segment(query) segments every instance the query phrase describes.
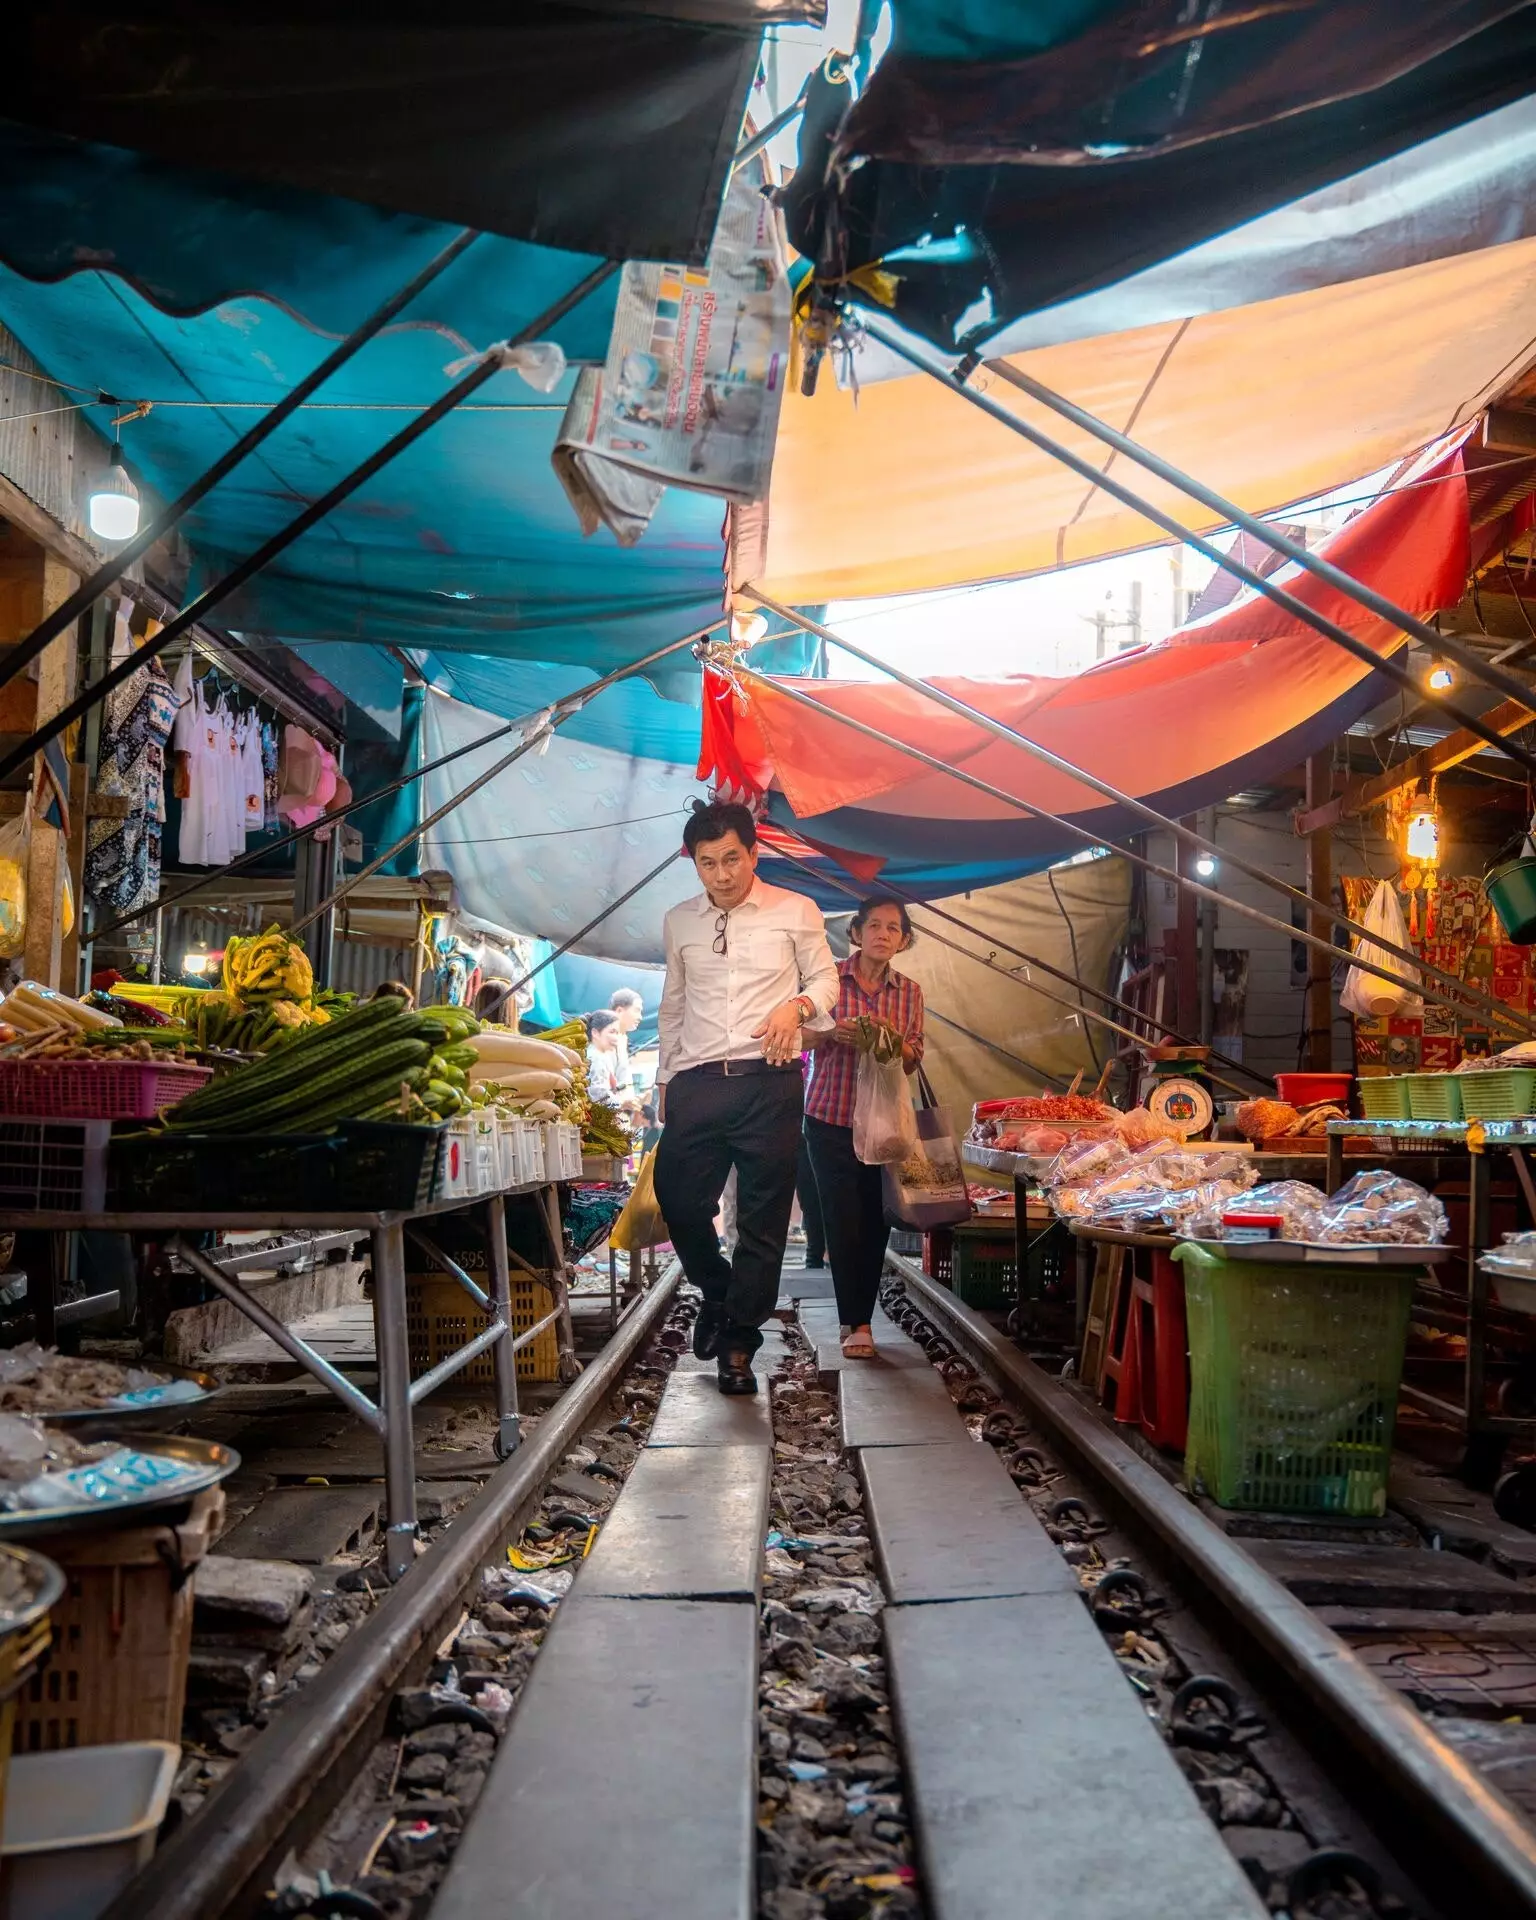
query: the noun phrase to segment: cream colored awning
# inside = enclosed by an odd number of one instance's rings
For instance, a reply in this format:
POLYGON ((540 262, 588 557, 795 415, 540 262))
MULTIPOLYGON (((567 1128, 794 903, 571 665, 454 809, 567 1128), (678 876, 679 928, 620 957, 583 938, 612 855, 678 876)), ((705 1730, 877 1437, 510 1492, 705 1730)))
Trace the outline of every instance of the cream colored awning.
MULTIPOLYGON (((1013 355, 1013 363, 1247 508, 1261 512, 1314 497, 1405 457, 1473 415, 1536 356, 1536 239, 1525 240, 1258 304, 1013 355)), ((737 547, 735 575, 792 604, 888 595, 1033 573, 1154 544, 1166 537, 1140 514, 1120 505, 923 373, 847 392, 825 375, 814 399, 786 395, 775 456, 764 565, 737 547)), ((1102 467, 1107 450, 984 370, 975 377, 991 396, 1102 467)), ((1220 522, 1129 462, 1116 460, 1115 475, 1197 528, 1220 522)))

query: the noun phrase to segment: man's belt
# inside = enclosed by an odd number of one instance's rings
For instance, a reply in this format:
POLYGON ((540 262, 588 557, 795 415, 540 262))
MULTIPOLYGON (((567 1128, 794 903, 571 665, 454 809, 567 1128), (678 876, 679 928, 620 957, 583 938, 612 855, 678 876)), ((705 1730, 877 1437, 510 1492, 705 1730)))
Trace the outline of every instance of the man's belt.
POLYGON ((759 1074, 796 1072, 800 1070, 799 1058, 783 1063, 771 1062, 759 1055, 746 1058, 708 1061, 680 1071, 679 1078, 683 1073, 717 1077, 739 1077, 759 1074))

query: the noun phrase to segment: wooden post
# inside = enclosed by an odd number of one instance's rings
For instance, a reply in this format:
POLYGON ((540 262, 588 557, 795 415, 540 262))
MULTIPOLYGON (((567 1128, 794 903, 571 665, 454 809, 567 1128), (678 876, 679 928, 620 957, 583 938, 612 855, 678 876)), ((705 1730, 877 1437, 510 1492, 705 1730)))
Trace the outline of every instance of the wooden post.
MULTIPOLYGON (((69 849, 62 832, 34 818, 27 882, 27 918, 23 968, 26 977, 56 988, 60 986, 63 955, 61 904, 63 878, 68 866, 69 849)), ((76 630, 72 624, 47 645, 39 659, 36 712, 38 725, 52 717, 75 696, 77 664, 76 630)), ((45 616, 76 591, 78 577, 50 554, 42 561, 42 608, 45 616)), ((71 814, 73 829, 83 842, 85 830, 84 807, 71 814)), ((72 977, 65 985, 71 990, 78 984, 72 977)))
MULTIPOLYGON (((1332 964, 1329 955, 1315 947, 1308 948, 1308 982, 1306 990, 1306 1067, 1312 1071, 1332 1071, 1332 964)), ((1331 830, 1320 826, 1307 834, 1306 892, 1315 900, 1329 903, 1332 895, 1331 830)), ((1326 804, 1333 795, 1333 767, 1331 750, 1312 756, 1306 763, 1306 810, 1310 813, 1326 804)), ((1332 915, 1309 910, 1308 923, 1313 936, 1332 939, 1332 915)))

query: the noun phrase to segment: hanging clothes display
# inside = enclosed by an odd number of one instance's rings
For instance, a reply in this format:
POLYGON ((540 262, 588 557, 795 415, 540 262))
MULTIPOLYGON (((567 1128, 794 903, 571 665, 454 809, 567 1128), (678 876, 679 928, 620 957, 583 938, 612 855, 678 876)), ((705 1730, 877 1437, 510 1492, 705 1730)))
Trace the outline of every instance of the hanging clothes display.
POLYGON ((175 791, 182 804, 178 859, 182 866, 221 866, 245 854, 248 837, 276 826, 277 749, 275 728, 255 710, 234 710, 222 693, 210 700, 209 681, 196 677, 190 653, 179 666, 175 686, 179 705, 172 740, 175 751, 175 791))
POLYGON ((264 719, 261 723, 260 746, 263 775, 264 810, 263 825, 265 832, 276 832, 281 824, 278 813, 278 804, 280 792, 279 773, 279 752, 277 730, 273 723, 264 719))
MULTIPOLYGON (((94 818, 88 822, 85 879, 87 889, 101 908, 116 914, 132 913, 154 903, 159 897, 165 801, 165 749, 177 717, 177 692, 157 660, 150 660, 133 673, 104 700, 95 787, 99 796, 123 799, 129 804, 123 818, 94 818)), ((134 644, 128 626, 126 608, 120 607, 112 654, 113 665, 129 657, 134 644)))

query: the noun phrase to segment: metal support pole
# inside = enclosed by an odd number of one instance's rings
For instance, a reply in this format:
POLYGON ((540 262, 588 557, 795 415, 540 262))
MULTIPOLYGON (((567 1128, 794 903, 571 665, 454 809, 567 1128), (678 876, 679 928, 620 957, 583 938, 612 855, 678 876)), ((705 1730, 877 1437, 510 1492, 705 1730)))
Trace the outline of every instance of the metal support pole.
MULTIPOLYGON (((1116 451, 1222 516, 1224 521, 1256 537, 1316 577, 1434 651, 1462 666, 1473 678, 1517 701, 1529 701, 1531 688, 1457 639, 1432 627, 1369 586, 1212 489, 1002 359, 986 360, 986 369, 1116 451)), ((1410 682, 1419 696, 1434 699, 1434 693, 1410 682)))
MULTIPOLYGON (((1200 832, 1190 821, 1170 818, 1136 797, 1048 749, 1030 737, 933 683, 909 674, 834 631, 747 586, 751 598, 809 634, 843 649, 919 696, 975 724, 981 730, 1029 754, 1050 769, 1080 783, 1147 822, 1172 834, 1179 847, 1223 862, 1276 893, 1326 918, 1325 935, 1331 934, 1334 919, 1330 901, 1315 898, 1228 849, 1220 848, 1209 834, 1200 832)), ((1460 977, 1428 964, 1419 954, 1378 938, 1365 926, 1342 916, 1339 923, 1359 939, 1371 941, 1422 974, 1455 988, 1466 1003, 1494 1017, 1506 1010, 1468 987, 1460 977)), ((1099 844, 1099 836, 1067 818, 1032 807, 1035 816, 1061 826, 1088 844, 1099 844)), ((1194 995, 1180 1009, 1181 1023, 1194 1024, 1194 995)), ((1181 884, 1188 886, 1188 862, 1180 860, 1181 884)))
POLYGON ((1485 1491, 1492 1489, 1502 1457, 1503 1445, 1486 1434, 1486 1355, 1489 1282, 1479 1257, 1489 1244, 1491 1213, 1491 1165, 1487 1151, 1468 1152, 1468 1270, 1467 1349, 1465 1375, 1465 1473, 1470 1484, 1482 1483, 1485 1491))
MULTIPOLYGON (((1314 947, 1308 953, 1306 1066, 1313 1071, 1331 1071, 1333 1030, 1332 962, 1314 947)), ((1329 902, 1332 892, 1332 835, 1326 827, 1307 834, 1307 893, 1317 902, 1329 902)), ((1306 763, 1305 786, 1307 811, 1324 804, 1332 793, 1333 773, 1331 752, 1311 756, 1306 763)), ((1313 935, 1332 938, 1331 914, 1314 912, 1309 925, 1313 935)))
POLYGON ((521 1438, 516 1355, 514 1341, 504 1195, 496 1194, 487 1201, 486 1222, 492 1309, 497 1319, 505 1324, 507 1332, 495 1347, 494 1360, 498 1425, 497 1456, 504 1459, 516 1450, 521 1438))
MULTIPOLYGON (((126 660, 60 710, 0 762, 0 778, 13 771, 71 723, 230 596, 461 403, 502 370, 501 354, 493 350, 404 428, 207 589, 126 660)), ((617 271, 617 263, 606 261, 528 324, 507 344, 514 345, 532 341, 583 301, 617 271)))
POLYGON ((557 1188, 556 1183, 547 1183, 535 1194, 535 1204, 550 1253, 550 1265, 547 1274, 538 1276, 552 1298, 557 1316, 557 1337, 561 1378, 569 1382, 579 1375, 581 1367, 575 1353, 557 1188))
POLYGON ((371 1234, 376 1348, 385 1452, 386 1506, 385 1570, 390 1581, 398 1581, 413 1566, 417 1533, 410 1369, 406 1321, 406 1298, 402 1227, 398 1223, 375 1228, 371 1234))
POLYGON ((407 1235, 445 1276, 451 1278, 468 1294, 482 1312, 490 1314, 494 1311, 493 1297, 478 1286, 462 1266, 444 1253, 434 1242, 414 1226, 407 1226, 405 1230, 407 1235))
MULTIPOLYGON (((935 364, 898 335, 894 335, 872 318, 865 319, 867 333, 1001 424, 1182 543, 1187 544, 1370 667, 1396 682, 1419 699, 1430 698, 1459 724, 1536 774, 1536 754, 1499 734, 1480 719, 1443 696, 1427 693, 1412 674, 1233 554, 1223 552, 1211 540, 1153 504, 1093 462, 1077 454, 985 394, 975 391, 948 368, 935 364)), ((1411 616, 1376 597, 1396 626, 1412 632, 1422 625, 1411 616)), ((1509 682, 1513 697, 1525 701, 1532 690, 1504 674, 1497 683, 1509 682)), ((1359 600, 1366 591, 1339 572, 1337 582, 1359 600)), ((1426 629, 1435 648, 1446 652, 1442 636, 1426 629)), ((1145 460, 1145 451, 1128 442, 1133 459, 1145 460)), ((1272 531, 1257 522, 1262 539, 1274 539, 1272 531)), ((1101 433, 1102 423, 1094 422, 1088 430, 1101 433)))
POLYGON ((0 662, 0 687, 20 673, 65 626, 94 603, 132 564, 177 525, 202 498, 306 402, 308 398, 466 250, 479 233, 465 228, 437 253, 418 273, 340 342, 311 373, 307 375, 173 501, 126 542, 0 662))
MULTIPOLYGON (((784 681, 774 682, 777 694, 921 764, 929 770, 951 778, 1022 813, 1052 823, 1094 845, 1102 844, 1089 830, 1029 802, 816 699, 784 681)), ((1248 919, 1310 945, 1322 945, 1333 955, 1342 951, 1315 939, 1308 930, 1293 927, 1251 905, 1169 870, 1124 846, 1116 851, 1150 874, 1187 888, 1193 895, 1228 905, 1248 919)), ((1426 978, 1421 987, 1424 997, 1459 1011, 1482 998, 1468 993, 1460 1002, 1432 989, 1426 978)), ((1356 953, 1351 964, 1400 987, 1401 977, 1356 953)), ((1531 1023, 1489 1001, 1490 1011, 1514 1031, 1534 1032, 1531 1023)), ((1102 1016, 1092 1016, 1109 1026, 1102 1016)))
POLYGON ((327 1360, 307 1344, 240 1285, 238 1281, 177 1235, 167 1242, 166 1253, 179 1256, 186 1264, 333 1394, 374 1432, 385 1434, 385 1415, 379 1407, 327 1360))

